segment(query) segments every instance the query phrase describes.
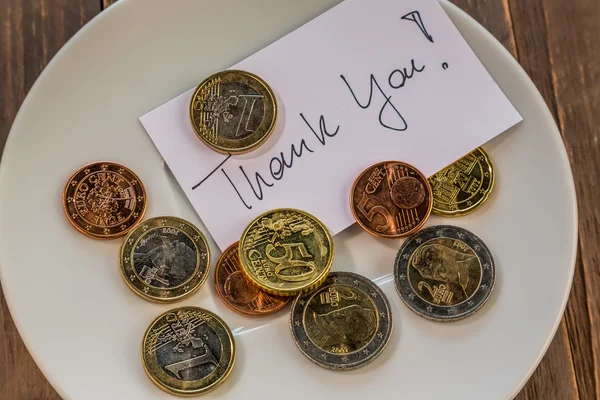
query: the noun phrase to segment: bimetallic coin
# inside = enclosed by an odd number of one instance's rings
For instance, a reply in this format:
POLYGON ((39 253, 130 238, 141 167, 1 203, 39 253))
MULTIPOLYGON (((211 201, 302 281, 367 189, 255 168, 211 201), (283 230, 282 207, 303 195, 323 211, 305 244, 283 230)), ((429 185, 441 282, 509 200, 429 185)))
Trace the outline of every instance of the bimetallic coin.
POLYGON ((443 216, 454 216, 465 215, 478 209, 488 198, 494 186, 495 174, 491 161, 482 148, 478 148, 472 152, 458 160, 429 178, 433 194, 433 213, 443 216))
POLYGON ((407 164, 395 161, 385 161, 371 166, 361 173, 354 183, 351 192, 351 210, 358 224, 369 233, 375 236, 385 238, 397 238, 409 235, 419 230, 430 215, 432 207, 432 195, 431 188, 426 178, 415 168, 407 164))
POLYGON ((242 235, 239 246, 239 254, 243 270, 250 280, 268 293, 283 296, 291 296, 314 289, 324 281, 331 267, 334 254, 332 238, 324 225, 313 216, 303 211, 292 209, 278 209, 264 213, 251 222, 242 235))
POLYGON ((210 269, 210 252, 204 235, 190 223, 182 219, 174 217, 158 217, 144 221, 128 234, 121 248, 120 257, 121 272, 125 281, 134 292, 145 299, 155 302, 166 303, 178 301, 195 293, 206 280, 210 269))
POLYGON ((288 302, 291 297, 284 297, 276 296, 266 293, 248 279, 242 270, 239 258, 238 245, 238 241, 224 251, 216 264, 215 275, 215 286, 218 295, 225 304, 231 309, 236 312, 246 316, 264 316, 272 314, 283 308, 288 302))
POLYGON ((166 312, 159 316, 150 326, 145 333, 142 344, 142 360, 144 368, 149 377, 159 388, 174 395, 189 396, 203 394, 216 388, 227 378, 233 367, 235 360, 235 343, 232 333, 226 323, 216 315, 209 311, 196 307, 181 307, 166 312))
POLYGON ((111 239, 125 235, 141 220, 146 209, 146 194, 143 184, 133 172, 124 166, 110 162, 96 162, 82 167, 69 179, 63 193, 63 208, 70 223, 80 232, 91 237, 101 239, 111 239))
POLYGON ((277 113, 277 108, 275 96, 267 83, 255 75, 244 71, 228 70, 212 75, 200 84, 193 95, 190 105, 190 115, 192 125, 198 137, 207 145, 218 152, 233 154, 246 153, 256 148, 266 141, 273 131, 276 123, 277 113))
POLYGON ((416 313, 426 318, 437 321, 453 321, 468 317, 480 309, 488 299, 494 286, 495 278, 495 265, 490 251, 480 238, 464 228, 446 225, 427 227, 404 242, 397 255, 394 268, 394 279, 396 288, 402 300, 416 313))
POLYGON ((313 362, 324 368, 342 370, 354 369, 368 364, 381 354, 390 339, 393 324, 390 306, 385 294, 367 278, 350 272, 332 272, 328 276, 324 284, 314 291, 298 296, 292 305, 290 322, 293 338, 300 351, 313 362))

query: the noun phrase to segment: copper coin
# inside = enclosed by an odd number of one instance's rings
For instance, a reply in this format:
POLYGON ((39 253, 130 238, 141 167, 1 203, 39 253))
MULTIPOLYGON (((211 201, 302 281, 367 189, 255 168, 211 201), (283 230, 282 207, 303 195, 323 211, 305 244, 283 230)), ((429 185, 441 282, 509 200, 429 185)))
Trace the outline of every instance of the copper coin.
POLYGON ((421 228, 431 213, 433 202, 432 190, 428 181, 422 173, 412 166, 401 162, 393 161, 388 161, 374 164, 361 173, 354 183, 351 193, 351 209, 354 216, 359 225, 372 235, 385 238, 397 238, 413 234, 421 228))
POLYGON ((69 179, 63 193, 63 207, 67 218, 76 229, 87 236, 102 239, 110 239, 122 236, 129 232, 143 217, 147 205, 145 189, 138 177, 129 169, 121 165, 110 162, 96 162, 82 167, 69 179))
POLYGON ((247 316, 263 316, 272 314, 283 308, 291 297, 281 297, 269 294, 263 291, 246 277, 242 270, 239 258, 238 247, 239 242, 236 242, 224 251, 221 256, 216 265, 215 276, 215 284, 218 295, 221 299, 229 308, 238 313, 247 316))

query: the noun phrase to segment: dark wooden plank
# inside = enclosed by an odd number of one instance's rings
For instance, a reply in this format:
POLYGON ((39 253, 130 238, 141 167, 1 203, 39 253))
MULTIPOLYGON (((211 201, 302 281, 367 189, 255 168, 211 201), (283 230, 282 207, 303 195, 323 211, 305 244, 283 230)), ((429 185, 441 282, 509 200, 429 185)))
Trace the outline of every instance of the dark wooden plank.
POLYGON ((549 105, 560 127, 573 170, 578 197, 580 236, 580 254, 572 290, 566 313, 566 323, 578 390, 582 399, 600 398, 599 380, 600 326, 600 277, 598 272, 599 258, 599 228, 600 214, 597 203, 600 193, 598 186, 600 165, 598 155, 598 127, 600 117, 596 111, 600 105, 598 80, 600 76, 600 68, 598 64, 600 53, 596 40, 600 34, 600 28, 597 23, 600 13, 600 5, 595 0, 580 0, 565 2, 553 0, 510 0, 511 9, 517 42, 518 55, 529 55, 519 59, 538 87, 549 105))
POLYGON ((569 347, 569 338, 565 320, 563 319, 549 348, 542 361, 530 379, 522 390, 515 398, 517 400, 572 400, 580 399, 575 380, 575 373, 571 360, 571 355, 569 347))
MULTIPOLYGON (((587 300, 594 297, 594 292, 588 296, 584 276, 584 268, 582 260, 583 256, 580 249, 573 282, 573 286, 566 312, 566 322, 574 365, 579 393, 582 399, 600 398, 598 386, 598 364, 597 357, 598 353, 593 350, 593 342, 598 343, 598 336, 591 336, 598 333, 591 333, 598 328, 598 323, 592 324, 587 303, 587 300)), ((590 289, 597 294, 598 290, 598 286, 590 289)))
POLYGON ((511 53, 515 58, 517 57, 515 40, 509 8, 508 0, 491 1, 469 0, 449 0, 459 7, 472 17, 494 35, 494 37, 502 43, 511 53))
POLYGON ((102 8, 103 9, 104 9, 117 2, 119 0, 101 0, 102 8))
POLYGON ((600 208, 597 203, 600 198, 600 159, 599 154, 600 116, 600 46, 597 42, 600 37, 600 3, 596 0, 559 1, 549 0, 539 0, 542 4, 545 19, 548 27, 547 38, 550 59, 552 64, 552 77, 554 93, 556 99, 558 119, 571 162, 578 198, 580 246, 581 252, 573 287, 573 295, 567 311, 567 322, 580 392, 583 399, 600 398, 600 208))
MULTIPOLYGON (((72 35, 90 19, 100 11, 100 0, 47 0, 43 1, 19 0, 0 0, 0 81, 2 82, 0 100, 0 151, 2 150, 11 125, 26 94, 42 70, 53 56, 72 35)), ((60 400, 60 398, 43 376, 33 361, 17 332, 0 289, 0 343, 0 399, 15 400, 29 399, 60 400)))

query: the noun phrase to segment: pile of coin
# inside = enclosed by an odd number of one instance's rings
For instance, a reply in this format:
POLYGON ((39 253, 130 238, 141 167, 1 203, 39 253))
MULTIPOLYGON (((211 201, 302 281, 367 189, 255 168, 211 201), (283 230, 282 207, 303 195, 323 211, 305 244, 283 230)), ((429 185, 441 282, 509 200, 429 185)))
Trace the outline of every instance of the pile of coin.
MULTIPOLYGON (((391 337, 393 321, 389 300, 377 285, 367 278, 352 272, 330 272, 334 259, 334 245, 329 231, 316 217, 297 209, 276 209, 258 216, 241 233, 240 240, 224 250, 217 262, 214 273, 216 292, 225 305, 241 315, 253 317, 270 315, 281 310, 291 301, 290 314, 291 338, 304 356, 321 367, 337 370, 350 370, 366 365, 382 353, 391 337)), ((494 171, 487 155, 480 147, 428 179, 414 167, 399 161, 385 161, 370 166, 358 176, 350 191, 350 208, 358 224, 372 236, 389 239, 407 237, 400 247, 393 265, 395 287, 402 301, 420 316, 436 321, 453 321, 467 317, 479 310, 490 297, 495 282, 495 266, 491 253, 483 241, 474 234, 458 226, 440 225, 423 228, 431 213, 449 217, 467 214, 477 209, 486 201, 494 186, 494 171)), ((194 295, 207 279, 211 268, 211 254, 204 234, 190 222, 169 215, 142 220, 147 204, 146 192, 140 179, 128 168, 112 162, 96 162, 80 168, 67 182, 63 197, 64 210, 68 220, 81 233, 97 239, 110 239, 125 236, 120 251, 120 270, 125 283, 135 294, 146 300, 158 303, 172 303, 194 295)), ((163 313, 151 323, 142 339, 142 365, 151 380, 160 388, 172 394, 186 396, 203 394, 219 386, 231 372, 236 356, 234 336, 225 322, 212 312, 198 307, 179 307, 163 313)), ((190 104, 190 121, 200 140, 216 151, 232 154, 244 153, 257 148, 269 138, 277 120, 277 106, 273 92, 258 76, 242 71, 223 71, 208 78, 197 87, 190 104)))

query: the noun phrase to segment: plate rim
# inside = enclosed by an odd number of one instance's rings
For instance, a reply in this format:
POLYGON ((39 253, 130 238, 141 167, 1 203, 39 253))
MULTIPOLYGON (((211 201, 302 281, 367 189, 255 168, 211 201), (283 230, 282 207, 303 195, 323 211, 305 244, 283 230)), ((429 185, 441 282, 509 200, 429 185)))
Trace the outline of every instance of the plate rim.
MULTIPOLYGON (((540 92, 530 77, 519 63, 494 35, 470 15, 448 0, 437 0, 448 15, 453 14, 461 18, 480 35, 485 36, 494 47, 494 51, 499 53, 513 66, 515 71, 527 86, 527 90, 534 93, 537 102, 542 104, 544 119, 552 122, 550 132, 546 133, 559 145, 561 169, 565 168, 569 171, 568 178, 568 186, 570 193, 573 218, 571 229, 571 258, 568 277, 560 307, 552 327, 537 357, 519 383, 507 398, 513 398, 520 392, 536 370, 554 338, 563 317, 572 287, 578 250, 578 209, 576 191, 571 165, 562 136, 554 118, 540 92)), ((11 151, 15 136, 13 132, 18 130, 29 103, 36 95, 41 81, 49 74, 67 51, 78 42, 80 36, 84 35, 103 19, 121 9, 124 3, 133 3, 135 0, 121 0, 97 14, 74 34, 55 54, 36 79, 19 108, 11 126, 0 160, 0 189, 4 184, 5 175, 8 175, 6 164, 7 157, 11 158, 16 151, 11 151)), ((7 290, 7 286, 3 284, 5 274, 3 264, 0 259, 0 285, 3 291, 8 310, 21 339, 30 355, 41 372, 61 398, 65 399, 69 398, 63 389, 58 385, 53 373, 45 364, 31 349, 31 343, 20 322, 20 317, 15 313, 10 294, 12 289, 7 290)))
POLYGON ((578 218, 579 220, 576 190, 571 165, 561 133, 548 106, 534 82, 517 60, 513 56, 488 30, 470 15, 448 0, 437 0, 443 5, 464 16, 480 35, 487 36, 498 50, 502 54, 509 59, 508 62, 514 66, 516 71, 522 78, 539 102, 543 104, 543 114, 545 114, 545 119, 551 121, 552 132, 547 132, 554 140, 558 142, 560 150, 561 164, 569 170, 568 176, 573 216, 571 252, 571 258, 567 283, 561 302, 560 311, 555 318, 554 323, 543 346, 536 359, 527 372, 513 391, 508 398, 513 398, 520 392, 531 377, 548 351, 549 347, 553 340, 564 315, 567 303, 571 292, 575 269, 578 250, 578 218))

